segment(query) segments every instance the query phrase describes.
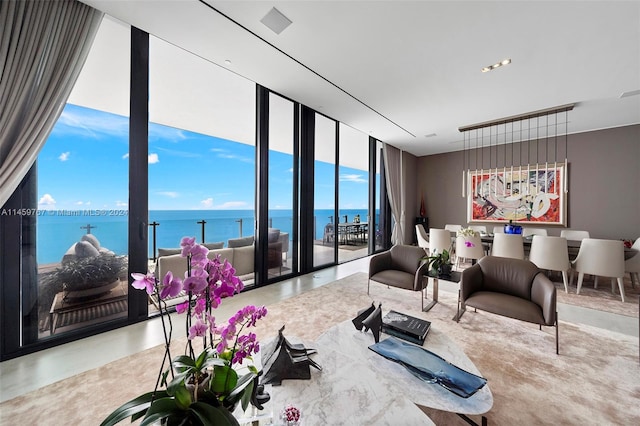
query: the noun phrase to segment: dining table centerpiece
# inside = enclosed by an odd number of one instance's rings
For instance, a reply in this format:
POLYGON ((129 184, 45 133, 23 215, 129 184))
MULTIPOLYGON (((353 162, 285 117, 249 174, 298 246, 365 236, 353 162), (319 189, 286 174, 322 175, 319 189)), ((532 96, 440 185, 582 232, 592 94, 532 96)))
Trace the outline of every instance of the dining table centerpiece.
MULTIPOLYGON (((155 277, 153 273, 132 273, 132 287, 156 296, 160 302, 160 316, 164 331, 165 349, 154 389, 127 402, 115 410, 102 422, 101 426, 111 426, 127 418, 133 421, 142 419, 140 425, 200 425, 205 426, 240 425, 232 413, 240 403, 244 411, 251 404, 260 410, 269 397, 258 380, 260 373, 252 362, 252 356, 260 351, 260 346, 256 334, 249 330, 267 314, 267 308, 248 305, 238 311, 225 323, 219 322, 213 314, 225 298, 232 297, 242 291, 244 284, 236 275, 233 266, 219 255, 209 259, 207 247, 195 243, 195 238, 185 236, 181 241, 181 253, 188 265, 184 279, 174 276, 170 270, 164 277, 155 277), (183 354, 173 358, 170 353, 173 327, 167 300, 183 296, 185 301, 175 306, 177 314, 185 317, 184 325, 187 338, 183 354)), ((133 378, 136 372, 129 372, 133 378)))

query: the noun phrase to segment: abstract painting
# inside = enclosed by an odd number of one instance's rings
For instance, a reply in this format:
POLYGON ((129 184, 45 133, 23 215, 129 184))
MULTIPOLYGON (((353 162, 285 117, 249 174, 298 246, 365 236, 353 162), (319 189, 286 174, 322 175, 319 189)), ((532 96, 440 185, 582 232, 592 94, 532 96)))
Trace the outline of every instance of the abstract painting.
POLYGON ((561 165, 552 164, 534 165, 471 171, 467 175, 468 222, 491 222, 542 223, 554 225, 566 225, 565 163, 561 165))

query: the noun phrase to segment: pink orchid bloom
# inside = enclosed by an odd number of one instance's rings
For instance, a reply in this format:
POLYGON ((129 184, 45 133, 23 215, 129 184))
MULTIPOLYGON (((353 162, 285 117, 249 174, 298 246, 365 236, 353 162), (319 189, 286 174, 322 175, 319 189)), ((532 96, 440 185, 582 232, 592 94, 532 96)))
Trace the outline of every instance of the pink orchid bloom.
POLYGON ((163 279, 163 283, 162 288, 160 292, 160 296, 163 300, 168 297, 174 297, 178 295, 182 289, 182 281, 178 278, 174 278, 170 270, 163 279))
POLYGON ((206 324, 199 319, 198 319, 195 324, 190 327, 188 339, 191 340, 195 338, 196 337, 201 337, 206 335, 208 328, 206 324))
POLYGON ((142 290, 144 289, 150 295, 154 294, 155 284, 155 279, 154 275, 150 272, 146 274, 136 273, 131 273, 131 275, 134 280, 132 283, 132 287, 142 290))

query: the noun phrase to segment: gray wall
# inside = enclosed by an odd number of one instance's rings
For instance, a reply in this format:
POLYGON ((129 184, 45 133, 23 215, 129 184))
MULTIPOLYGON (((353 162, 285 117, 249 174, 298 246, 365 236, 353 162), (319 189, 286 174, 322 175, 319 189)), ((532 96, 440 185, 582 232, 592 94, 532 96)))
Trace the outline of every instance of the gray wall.
MULTIPOLYGON (((567 228, 589 230, 593 238, 632 239, 640 238, 640 124, 610 129, 569 135, 567 139, 567 149, 569 165, 567 204, 567 228)), ((416 191, 412 194, 407 186, 408 198, 414 197, 415 203, 414 211, 407 210, 407 215, 418 216, 421 195, 424 195, 430 227, 441 228, 447 223, 467 225, 466 200, 461 193, 463 163, 462 152, 457 152, 420 157, 416 161, 416 191)), ((558 235, 563 226, 546 226, 550 235, 558 235)), ((476 165, 472 160, 471 168, 475 169, 476 165)), ((504 158, 503 151, 497 158, 504 158)))

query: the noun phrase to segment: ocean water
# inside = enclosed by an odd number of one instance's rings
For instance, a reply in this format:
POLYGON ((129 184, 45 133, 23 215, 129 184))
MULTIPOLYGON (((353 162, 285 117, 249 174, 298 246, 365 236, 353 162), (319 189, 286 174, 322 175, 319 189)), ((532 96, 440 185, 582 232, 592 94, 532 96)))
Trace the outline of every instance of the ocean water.
MULTIPOLYGON (((67 250, 87 232, 87 226, 90 226, 90 231, 100 242, 101 246, 121 255, 127 254, 128 246, 128 216, 126 210, 54 210, 49 211, 38 211, 37 222, 37 260, 39 264, 58 263, 67 250)), ((149 223, 159 223, 155 228, 156 238, 156 248, 177 248, 183 236, 194 236, 201 243, 202 224, 197 222, 204 221, 205 241, 209 243, 222 241, 226 243, 228 239, 254 235, 254 210, 158 210, 149 212, 149 223)), ((291 210, 272 210, 269 214, 271 227, 277 228, 292 235, 293 216, 291 210)), ((330 217, 334 214, 334 210, 316 210, 315 239, 321 239, 325 225, 331 221, 330 217)), ((345 214, 350 222, 359 213, 362 222, 367 221, 367 210, 350 209, 339 211, 339 222, 345 222, 345 214)), ((148 228, 149 242, 149 257, 153 257, 153 226, 148 228)))

